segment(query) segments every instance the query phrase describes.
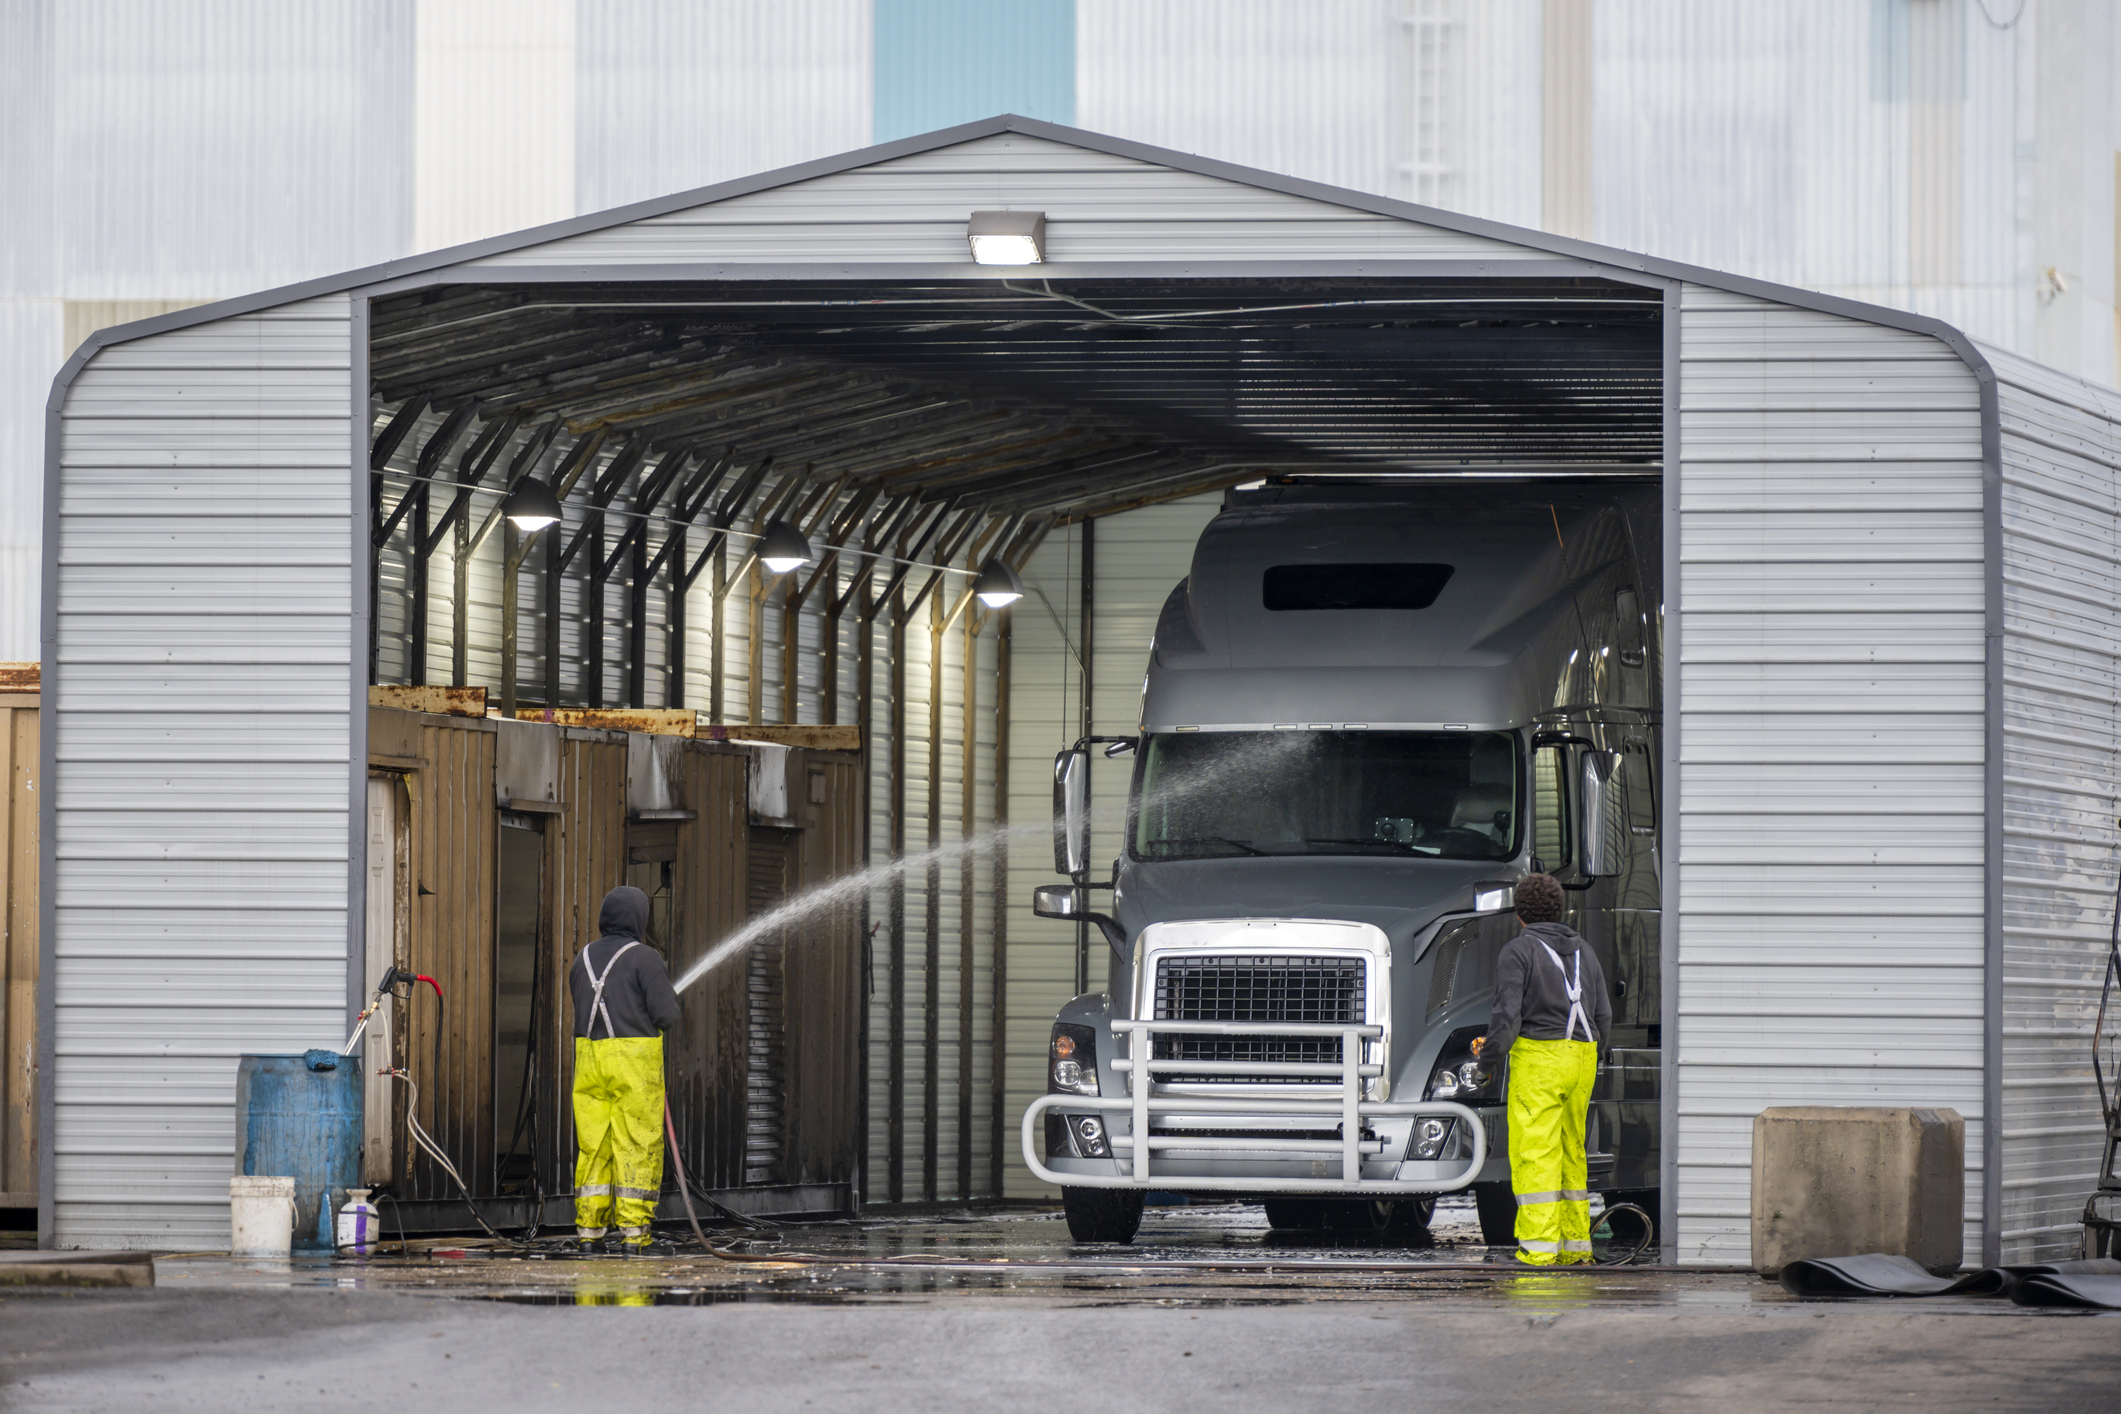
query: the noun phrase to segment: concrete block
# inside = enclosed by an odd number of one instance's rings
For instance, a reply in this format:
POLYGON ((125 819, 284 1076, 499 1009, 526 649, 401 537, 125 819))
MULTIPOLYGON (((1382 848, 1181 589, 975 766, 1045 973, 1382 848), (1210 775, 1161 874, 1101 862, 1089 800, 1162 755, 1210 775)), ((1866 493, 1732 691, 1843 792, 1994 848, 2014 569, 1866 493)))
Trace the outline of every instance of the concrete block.
POLYGON ((1936 1274, 1957 1270, 1963 1253, 1965 1122, 1955 1110, 1922 1108, 1786 1107, 1763 1110, 1753 1122, 1751 1248, 1754 1267, 1771 1278, 1789 1263, 1809 1258, 1881 1253, 1906 1256, 1936 1274))

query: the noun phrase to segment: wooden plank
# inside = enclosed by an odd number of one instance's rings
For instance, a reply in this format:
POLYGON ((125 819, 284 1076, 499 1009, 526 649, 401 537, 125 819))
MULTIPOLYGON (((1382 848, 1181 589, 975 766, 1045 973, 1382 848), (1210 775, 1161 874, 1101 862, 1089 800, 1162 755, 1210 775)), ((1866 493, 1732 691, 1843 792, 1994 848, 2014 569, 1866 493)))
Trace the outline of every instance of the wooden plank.
POLYGON ((755 741, 814 750, 858 752, 862 749, 860 727, 853 725, 787 725, 703 724, 696 726, 693 734, 700 740, 727 741, 755 741))
MULTIPOLYGON (((411 848, 413 864, 409 966, 438 980, 445 996, 442 1009, 423 986, 411 1004, 405 1060, 418 1085, 421 1119, 479 1197, 491 1191, 493 1160, 491 1098, 494 913, 498 820, 493 796, 495 734, 428 718, 422 729, 422 753, 433 765, 407 778, 413 806, 411 848), (445 1017, 437 1072, 435 1027, 445 1017)), ((446 1200, 458 1196, 453 1182, 422 1154, 410 1160, 408 1197, 446 1200)))
MULTIPOLYGON (((858 1173, 860 1122, 865 1100, 861 1086, 862 1012, 867 1008, 862 986, 861 900, 851 897, 818 914, 805 916, 790 929, 786 955, 789 1088, 789 1180, 794 1183, 851 1184, 858 1173)), ((798 887, 807 890, 860 870, 861 765, 842 757, 812 756, 805 763, 804 780, 811 784, 798 856, 798 887)))
POLYGON ((518 710, 517 720, 649 734, 693 737, 697 713, 689 709, 623 708, 531 708, 518 710))
POLYGON ((484 718, 487 714, 486 689, 482 686, 411 686, 371 685, 368 690, 368 705, 436 715, 475 718, 484 718))
POLYGON ((550 937, 552 950, 541 994, 540 1043, 555 1063, 540 1065, 538 1144, 548 1193, 571 1188, 576 1157, 572 1103, 574 1028, 569 978, 581 948, 599 936, 598 922, 604 896, 625 879, 626 750, 623 740, 563 737, 562 784, 572 807, 548 824, 550 937))
POLYGON ((38 888, 39 715, 34 706, 0 708, 0 769, 6 773, 5 809, 0 811, 0 982, 0 1097, 5 1117, 0 1130, 0 1189, 34 1197, 38 1179, 36 1157, 36 1005, 39 971, 38 888))

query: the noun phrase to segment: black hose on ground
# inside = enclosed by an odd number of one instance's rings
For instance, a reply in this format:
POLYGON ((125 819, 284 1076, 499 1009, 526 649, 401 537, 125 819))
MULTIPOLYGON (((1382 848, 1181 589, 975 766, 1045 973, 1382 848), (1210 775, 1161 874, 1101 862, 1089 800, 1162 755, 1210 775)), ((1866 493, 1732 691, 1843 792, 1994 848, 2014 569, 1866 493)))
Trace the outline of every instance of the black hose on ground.
POLYGON ((714 1248, 709 1242, 699 1222, 692 1200, 690 1183, 685 1170, 675 1129, 673 1116, 666 1096, 664 1110, 666 1133, 672 1162, 679 1181, 679 1189, 693 1234, 704 1249, 713 1252, 714 1248))
POLYGON ((1620 1266, 1633 1264, 1636 1258, 1648 1249, 1655 1237, 1654 1224, 1645 1210, 1633 1203, 1617 1203, 1604 1209, 1602 1216, 1609 1226, 1612 1215, 1617 1212, 1632 1212, 1640 1219, 1644 1235, 1634 1248, 1622 1256, 1614 1257, 1609 1253, 1608 1258, 1597 1261, 1596 1266, 1620 1266))

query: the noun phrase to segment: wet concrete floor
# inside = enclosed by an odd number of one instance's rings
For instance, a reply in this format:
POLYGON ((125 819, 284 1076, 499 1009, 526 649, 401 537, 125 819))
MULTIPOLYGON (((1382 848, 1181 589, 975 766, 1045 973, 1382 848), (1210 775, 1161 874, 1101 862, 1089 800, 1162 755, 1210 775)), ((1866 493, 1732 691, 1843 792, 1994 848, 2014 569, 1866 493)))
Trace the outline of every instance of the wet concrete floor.
POLYGON ((1468 1208, 1445 1207, 1425 1247, 1390 1236, 1272 1234, 1256 1207, 1151 1208, 1133 1247, 1076 1247, 1057 1213, 965 1214, 787 1226, 771 1234, 712 1233, 729 1251, 765 1260, 576 1258, 438 1243, 408 1255, 259 1262, 206 1254, 161 1257, 155 1290, 0 1295, 0 1408, 48 1410, 448 1408, 457 1411, 601 1407, 773 1410, 1093 1406, 1096 1410, 1511 1409, 2101 1409, 2118 1408, 2115 1318, 2021 1309, 1990 1299, 1800 1302, 1752 1274, 1611 1269, 1585 1274, 1536 1274, 1492 1263, 1468 1208))
POLYGON ((701 1253, 694 1242, 670 1258, 582 1258, 564 1254, 555 1238, 526 1253, 469 1241, 415 1241, 408 1255, 391 1243, 367 1259, 300 1257, 285 1261, 249 1261, 206 1254, 158 1259, 157 1283, 177 1290, 307 1288, 408 1292, 539 1305, 707 1305, 737 1302, 853 1304, 971 1296, 1203 1305, 1443 1299, 1571 1305, 1594 1303, 1747 1305, 1788 1301, 1781 1289, 1747 1274, 1654 1272, 1618 1267, 1592 1275, 1526 1272, 1484 1245, 1469 1203, 1441 1208, 1426 1242, 1383 1233, 1273 1233, 1256 1205, 1150 1208, 1132 1246, 1076 1245, 1058 1212, 949 1215, 792 1224, 757 1232, 724 1225, 709 1234, 724 1256, 701 1253))

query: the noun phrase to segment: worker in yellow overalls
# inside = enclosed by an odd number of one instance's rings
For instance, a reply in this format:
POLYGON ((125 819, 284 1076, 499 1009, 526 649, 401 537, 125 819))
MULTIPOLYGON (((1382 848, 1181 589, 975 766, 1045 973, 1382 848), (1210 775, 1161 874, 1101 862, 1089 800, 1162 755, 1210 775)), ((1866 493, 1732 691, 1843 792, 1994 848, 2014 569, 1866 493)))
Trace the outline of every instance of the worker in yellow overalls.
POLYGON ((662 957, 647 942, 651 903, 643 890, 623 885, 608 892, 600 912, 600 937, 582 949, 569 973, 575 1038, 573 1105, 578 1150, 575 1185, 577 1250, 642 1255, 676 1250, 654 1242, 650 1226, 661 1191, 664 1148, 663 1034, 678 1024, 679 1004, 662 957))
POLYGON ((1592 1262, 1585 1138, 1590 1097, 1598 1065, 1610 1045, 1611 1009, 1601 967, 1585 941, 1561 920, 1565 898, 1561 884, 1547 874, 1532 874, 1517 883, 1514 906, 1525 931, 1502 948, 1495 968, 1496 992, 1489 1032, 1475 1051, 1490 1067, 1508 1061, 1507 1097, 1508 1149, 1516 1208, 1516 1261, 1536 1267, 1592 1262))

